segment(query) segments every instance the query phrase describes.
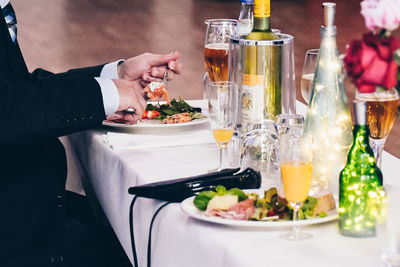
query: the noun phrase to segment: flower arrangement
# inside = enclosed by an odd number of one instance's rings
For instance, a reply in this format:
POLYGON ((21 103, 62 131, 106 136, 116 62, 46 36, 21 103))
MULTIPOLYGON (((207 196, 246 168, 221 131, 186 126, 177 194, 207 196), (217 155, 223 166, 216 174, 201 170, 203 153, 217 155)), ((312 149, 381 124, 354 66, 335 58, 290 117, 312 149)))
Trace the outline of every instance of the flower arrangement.
POLYGON ((367 93, 374 92, 378 88, 385 90, 395 87, 400 90, 400 77, 399 73, 400 57, 400 41, 390 34, 400 26, 400 0, 363 0, 361 3, 361 13, 364 17, 366 26, 371 32, 364 34, 361 40, 352 40, 347 50, 344 61, 345 67, 348 75, 361 93, 367 93))

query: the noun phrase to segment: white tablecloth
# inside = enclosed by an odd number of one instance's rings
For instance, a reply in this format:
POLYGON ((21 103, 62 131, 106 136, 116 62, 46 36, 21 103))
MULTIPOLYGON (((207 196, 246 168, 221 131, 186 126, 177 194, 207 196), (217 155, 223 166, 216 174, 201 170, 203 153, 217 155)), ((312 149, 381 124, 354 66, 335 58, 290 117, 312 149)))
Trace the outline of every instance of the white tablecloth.
MULTIPOLYGON (((170 204, 161 211, 156 220, 153 227, 152 252, 152 267, 223 267, 305 266, 309 267, 332 266, 355 266, 372 267, 381 266, 377 238, 350 238, 339 235, 337 221, 308 227, 303 230, 313 234, 314 238, 306 241, 294 242, 278 239, 288 229, 247 229, 231 228, 210 223, 199 221, 188 216, 182 211, 179 204, 170 204)), ((76 157, 82 168, 78 168, 83 179, 89 179, 96 196, 125 251, 132 261, 129 228, 129 207, 133 197, 128 194, 128 187, 152 182, 196 175, 204 173, 218 166, 219 156, 217 145, 211 144, 157 148, 142 148, 125 150, 114 150, 104 143, 103 136, 107 132, 101 131, 87 131, 69 137, 76 157)), ((134 217, 135 237, 140 266, 146 266, 148 234, 151 216, 163 202, 139 198, 134 209, 134 217)), ((384 182, 400 184, 400 179, 396 179, 397 174, 396 167, 400 165, 400 160, 386 153, 383 159, 384 182)), ((304 106, 298 105, 298 112, 304 111, 304 106)), ((193 105, 200 105, 203 103, 194 101, 193 105)), ((202 128, 207 129, 206 123, 202 128)))

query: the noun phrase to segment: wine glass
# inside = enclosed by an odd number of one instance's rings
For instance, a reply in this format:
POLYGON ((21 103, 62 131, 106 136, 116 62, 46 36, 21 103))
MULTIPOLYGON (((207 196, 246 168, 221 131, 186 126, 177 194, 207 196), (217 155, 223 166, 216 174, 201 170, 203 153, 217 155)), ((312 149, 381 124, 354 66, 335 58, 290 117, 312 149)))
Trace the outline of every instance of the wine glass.
POLYGON ((235 34, 237 25, 237 20, 227 19, 210 19, 205 21, 207 27, 205 39, 204 54, 205 65, 208 76, 211 82, 222 81, 228 81, 228 67, 229 49, 229 45, 230 37, 235 34))
POLYGON ((306 52, 304 65, 303 66, 301 81, 301 92, 303 99, 306 101, 307 105, 309 103, 312 89, 312 85, 314 77, 314 73, 316 68, 317 61, 319 53, 319 49, 311 49, 306 52))
POLYGON ((266 190, 272 187, 277 187, 278 181, 280 179, 279 164, 279 154, 278 131, 275 122, 272 120, 264 120, 262 122, 251 124, 251 130, 246 135, 243 142, 240 163, 241 169, 243 170, 249 167, 260 172, 262 180, 261 181, 261 188, 266 190))
POLYGON ((377 165, 380 169, 382 160, 381 158, 385 142, 392 128, 395 121, 397 109, 400 99, 399 95, 396 89, 394 88, 387 90, 378 88, 375 92, 369 93, 361 93, 356 89, 356 99, 367 102, 367 117, 370 133, 370 137, 369 141, 374 154, 377 165))
POLYGON ((220 149, 220 161, 218 171, 228 167, 226 153, 226 149, 233 135, 234 131, 236 111, 237 101, 237 85, 233 82, 211 82, 207 84, 208 98, 208 109, 211 129, 215 140, 220 149))
POLYGON ((312 235, 300 231, 298 225, 299 215, 299 211, 307 197, 311 182, 312 172, 311 147, 309 142, 305 142, 301 137, 297 137, 290 135, 285 135, 280 138, 280 162, 281 176, 285 197, 289 204, 293 210, 293 227, 292 231, 281 236, 283 238, 289 240, 300 240, 312 238, 312 235))
POLYGON ((296 138, 300 137, 302 134, 304 126, 304 117, 300 114, 287 113, 283 113, 276 116, 276 123, 279 135, 280 136, 287 134, 294 135, 296 136, 296 138))

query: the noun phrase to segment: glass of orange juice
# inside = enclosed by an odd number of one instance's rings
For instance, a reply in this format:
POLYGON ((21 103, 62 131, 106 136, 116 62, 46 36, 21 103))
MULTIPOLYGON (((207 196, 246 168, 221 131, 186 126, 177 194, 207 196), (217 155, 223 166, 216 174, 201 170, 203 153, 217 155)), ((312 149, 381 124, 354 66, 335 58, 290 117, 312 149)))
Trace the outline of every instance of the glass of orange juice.
POLYGON ((224 82, 210 82, 207 84, 208 102, 208 109, 211 129, 215 140, 220 149, 220 158, 219 167, 215 170, 220 170, 228 167, 227 160, 226 149, 234 133, 235 120, 237 103, 237 87, 236 83, 223 81, 224 82))
POLYGON ((285 197, 293 210, 293 227, 292 231, 283 235, 282 238, 290 240, 300 240, 313 238, 311 235, 300 231, 298 226, 299 214, 300 209, 307 198, 312 176, 312 163, 310 150, 306 148, 310 143, 305 141, 302 137, 288 136, 283 136, 280 141, 280 164, 281 176, 285 197))

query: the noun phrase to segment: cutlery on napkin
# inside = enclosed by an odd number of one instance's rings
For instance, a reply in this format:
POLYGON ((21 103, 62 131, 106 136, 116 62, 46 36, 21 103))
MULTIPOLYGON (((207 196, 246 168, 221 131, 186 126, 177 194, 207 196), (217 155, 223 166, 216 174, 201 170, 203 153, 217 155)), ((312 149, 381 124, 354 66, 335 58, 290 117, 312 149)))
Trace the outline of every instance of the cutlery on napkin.
POLYGON ((215 143, 212 133, 208 130, 199 130, 201 131, 185 132, 181 132, 174 134, 128 134, 122 133, 108 132, 107 135, 103 135, 104 143, 114 150, 137 149, 147 148, 168 147, 173 147, 194 145, 215 143))

